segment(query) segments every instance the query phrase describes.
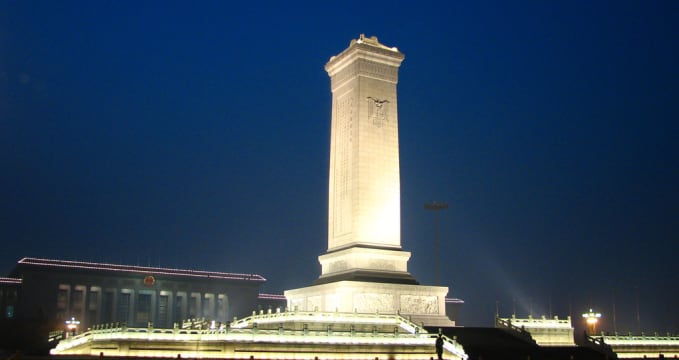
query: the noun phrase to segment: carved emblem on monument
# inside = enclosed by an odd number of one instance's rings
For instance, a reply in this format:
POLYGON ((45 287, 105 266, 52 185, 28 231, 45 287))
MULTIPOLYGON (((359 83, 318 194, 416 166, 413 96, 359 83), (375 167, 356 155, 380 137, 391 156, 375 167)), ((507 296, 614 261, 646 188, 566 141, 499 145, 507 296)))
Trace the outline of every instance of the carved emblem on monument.
POLYGON ((373 125, 379 128, 381 128, 387 120, 387 104, 390 102, 387 100, 382 100, 371 97, 368 97, 365 99, 371 103, 369 107, 368 118, 372 120, 373 125))

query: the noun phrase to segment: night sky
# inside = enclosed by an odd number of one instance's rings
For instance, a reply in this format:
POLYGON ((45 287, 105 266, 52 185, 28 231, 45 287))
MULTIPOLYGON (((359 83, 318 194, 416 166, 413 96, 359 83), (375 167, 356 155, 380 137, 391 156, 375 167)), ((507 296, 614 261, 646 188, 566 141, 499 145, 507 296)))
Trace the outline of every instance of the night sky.
POLYGON ((491 326, 497 305, 501 316, 573 315, 580 327, 580 314, 591 306, 604 314, 602 330, 679 332, 679 23, 679 1, 363 2, 295 2, 163 1, 0 1, 0 274, 7 274, 21 257, 25 256, 261 274, 268 279, 261 291, 273 293, 309 285, 321 274, 317 259, 327 248, 327 202, 331 101, 329 79, 322 66, 363 32, 405 53, 398 86, 400 140, 402 247, 412 253, 408 269, 422 284, 434 283, 434 214, 425 210, 423 204, 436 199, 451 205, 440 213, 442 284, 450 287, 449 296, 466 300, 458 323, 469 326, 491 326))

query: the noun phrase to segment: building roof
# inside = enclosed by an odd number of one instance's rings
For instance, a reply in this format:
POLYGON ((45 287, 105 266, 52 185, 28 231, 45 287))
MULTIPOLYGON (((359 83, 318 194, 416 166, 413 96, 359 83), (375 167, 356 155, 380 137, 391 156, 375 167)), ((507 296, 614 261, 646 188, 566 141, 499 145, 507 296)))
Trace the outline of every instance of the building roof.
POLYGON ((286 298, 284 295, 280 294, 275 294, 262 293, 258 294, 258 296, 259 299, 270 300, 286 300, 286 298))
POLYGON ((25 257, 18 261, 18 266, 24 265, 68 269, 77 269, 101 271, 121 272, 126 273, 143 273, 151 275, 158 275, 181 276, 200 278, 249 281, 263 282, 267 280, 263 276, 256 274, 229 273, 197 270, 179 269, 125 265, 65 260, 45 259, 25 257))
POLYGON ((5 277, 0 277, 0 284, 6 285, 8 284, 12 285, 13 284, 19 285, 22 284, 22 279, 17 278, 5 277))

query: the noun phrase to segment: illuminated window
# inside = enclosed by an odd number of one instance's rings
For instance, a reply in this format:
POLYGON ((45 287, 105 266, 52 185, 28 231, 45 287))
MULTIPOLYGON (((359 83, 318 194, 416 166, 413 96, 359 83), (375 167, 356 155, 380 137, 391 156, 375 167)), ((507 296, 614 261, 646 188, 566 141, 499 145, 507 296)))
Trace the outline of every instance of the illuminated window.
POLYGON ((158 314, 156 322, 156 327, 163 328, 167 327, 168 308, 169 298, 167 295, 161 295, 159 298, 158 310, 158 314))
POLYGON ((214 320, 214 294, 205 294, 202 301, 202 317, 206 319, 214 320))
POLYGON ((227 300, 226 295, 222 294, 219 294, 217 300, 217 320, 224 322, 228 321, 227 306, 227 300))
POLYGON ((68 289, 62 288, 61 287, 58 291, 57 298, 57 308, 61 310, 65 310, 67 309, 68 299, 68 289))
POLYGON ((96 310, 98 307, 98 297, 99 293, 97 292, 91 292, 89 293, 88 304, 88 309, 91 310, 96 310))
POLYGON ((70 291, 70 285, 60 284, 58 289, 57 296, 57 306, 56 319, 61 321, 68 318, 69 306, 68 306, 70 301, 69 297, 70 291))
POLYGON ((151 319, 150 315, 151 307, 151 294, 139 294, 137 300, 137 309, 135 322, 140 325, 144 323, 148 323, 151 319))
POLYGON ((189 301, 189 306, 188 313, 189 311, 188 317, 194 319, 198 317, 201 316, 201 311, 202 305, 201 294, 197 292, 193 292, 190 296, 189 301))
POLYGON ((117 321, 123 322, 127 322, 129 318, 130 303, 131 295, 130 293, 120 293, 118 298, 117 315, 117 321))
POLYGON ((82 290, 78 290, 76 289, 73 293, 73 305, 76 306, 81 304, 83 300, 83 292, 82 290))
POLYGON ((174 308, 173 321, 179 323, 186 319, 185 309, 186 307, 185 301, 186 297, 186 293, 180 292, 182 293, 178 293, 175 299, 174 308))
POLYGON ((189 310, 188 317, 192 319, 197 317, 198 300, 195 296, 191 296, 189 300, 189 302, 188 306, 189 310))
POLYGON ((103 293, 102 299, 102 303, 101 322, 104 323, 110 323, 114 321, 113 313, 114 307, 114 291, 107 291, 103 293))
POLYGON ((14 317, 14 307, 12 305, 8 305, 6 308, 5 314, 6 318, 10 318, 10 319, 14 317))

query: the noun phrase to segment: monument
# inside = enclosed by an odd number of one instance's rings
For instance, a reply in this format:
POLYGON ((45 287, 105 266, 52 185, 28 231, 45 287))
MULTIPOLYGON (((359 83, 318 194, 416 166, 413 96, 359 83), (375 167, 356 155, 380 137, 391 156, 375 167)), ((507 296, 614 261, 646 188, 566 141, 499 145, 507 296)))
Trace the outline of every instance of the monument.
POLYGON ((329 185, 328 242, 327 252, 319 257, 322 272, 313 286, 285 291, 288 306, 291 310, 371 313, 396 313, 428 326, 453 326, 454 322, 446 316, 445 298, 448 292, 448 287, 420 285, 407 269, 410 253, 401 249, 400 230, 400 189, 397 96, 398 69, 405 56, 396 48, 382 45, 377 38, 360 35, 359 39, 352 40, 348 48, 328 61, 325 68, 331 80, 332 102, 329 185))
POLYGON ((327 253, 318 257, 323 271, 314 286, 286 291, 287 311, 263 311, 227 324, 202 322, 197 328, 193 321, 168 329, 156 329, 151 324, 146 328, 129 328, 126 324, 97 327, 79 335, 61 341, 50 353, 59 355, 118 356, 196 358, 319 359, 420 359, 431 358, 436 340, 442 339, 445 359, 468 360, 464 349, 455 339, 427 330, 426 326, 451 326, 455 323, 445 315, 446 287, 420 285, 407 270, 408 253, 400 248, 400 200, 396 85, 399 66, 404 57, 397 49, 384 46, 375 37, 367 38, 362 35, 341 54, 330 59, 326 67, 331 78, 333 95, 328 246, 327 253))

